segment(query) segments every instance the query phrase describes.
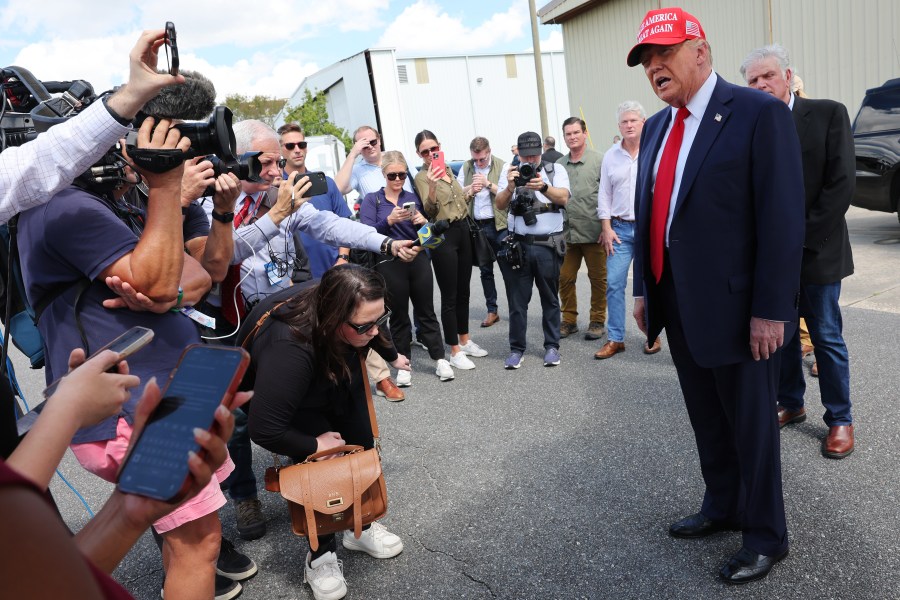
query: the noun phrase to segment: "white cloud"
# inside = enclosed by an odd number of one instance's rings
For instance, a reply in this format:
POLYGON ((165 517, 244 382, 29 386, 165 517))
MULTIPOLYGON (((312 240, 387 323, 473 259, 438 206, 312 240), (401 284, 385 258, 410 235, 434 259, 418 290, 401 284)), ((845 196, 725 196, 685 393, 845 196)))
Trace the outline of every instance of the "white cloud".
MULTIPOLYGON (((561 52, 564 50, 563 41, 563 36, 561 30, 553 30, 546 39, 542 39, 540 42, 540 47, 542 52, 561 52)), ((532 52, 532 47, 528 49, 532 52)))
POLYGON ((395 47, 399 54, 426 52, 430 54, 465 54, 487 49, 522 37, 529 26, 528 5, 524 0, 515 0, 507 11, 495 14, 473 27, 465 24, 461 19, 450 15, 432 0, 420 0, 408 7, 389 25, 377 43, 378 47, 395 47))

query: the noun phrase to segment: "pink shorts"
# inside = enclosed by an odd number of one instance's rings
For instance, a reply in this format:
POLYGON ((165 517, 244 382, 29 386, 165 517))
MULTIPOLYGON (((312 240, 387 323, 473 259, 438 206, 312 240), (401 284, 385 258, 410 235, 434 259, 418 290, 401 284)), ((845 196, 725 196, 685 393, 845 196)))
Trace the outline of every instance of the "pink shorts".
MULTIPOLYGON (((85 469, 114 484, 120 467, 128 447, 133 429, 124 418, 119 418, 117 425, 117 436, 111 440, 70 445, 70 447, 76 458, 85 469)), ((180 505, 174 510, 154 523, 154 528, 161 534, 172 530, 186 523, 213 513, 226 504, 226 499, 219 486, 235 468, 229 456, 215 473, 215 477, 194 497, 180 505)))

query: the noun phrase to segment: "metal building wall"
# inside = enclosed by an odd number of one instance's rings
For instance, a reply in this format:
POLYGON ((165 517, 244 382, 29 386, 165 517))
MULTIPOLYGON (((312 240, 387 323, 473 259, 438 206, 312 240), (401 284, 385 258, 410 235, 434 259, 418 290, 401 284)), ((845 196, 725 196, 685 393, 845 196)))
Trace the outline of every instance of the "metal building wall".
MULTIPOLYGON (((809 96, 832 98, 845 104, 852 119, 866 90, 900 74, 900 3, 895 0, 685 0, 681 2, 663 2, 644 0, 612 0, 597 3, 586 11, 562 22, 570 103, 572 111, 583 109, 595 147, 606 149, 616 133, 615 108, 624 99, 639 100, 651 115, 664 106, 652 92, 641 67, 627 68, 624 57, 633 45, 638 26, 646 11, 663 6, 680 5, 701 21, 712 49, 714 67, 717 73, 732 83, 742 84, 738 66, 750 50, 773 41, 779 42, 790 51, 793 65, 802 78, 809 96)), ((563 14, 571 6, 583 3, 577 0, 558 4, 543 16, 544 21, 563 14)))

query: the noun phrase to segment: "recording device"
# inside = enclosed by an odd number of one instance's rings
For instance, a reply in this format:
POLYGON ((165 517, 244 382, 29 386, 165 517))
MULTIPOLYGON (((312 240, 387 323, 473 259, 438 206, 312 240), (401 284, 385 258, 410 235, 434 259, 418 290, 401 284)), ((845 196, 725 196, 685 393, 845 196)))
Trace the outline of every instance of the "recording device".
MULTIPOLYGON (((515 195, 509 206, 509 213, 514 216, 521 216, 526 226, 532 226, 536 224, 537 220, 537 212, 534 205, 538 201, 533 190, 522 187, 517 187, 515 195)), ((518 184, 518 177, 516 181, 518 184)))
POLYGON ((414 217, 417 211, 415 202, 407 202, 402 205, 402 208, 410 213, 411 217, 414 217))
MULTIPOLYGON (((148 344, 154 337, 153 330, 143 327, 135 326, 119 336, 92 354, 85 360, 89 360, 105 350, 111 350, 120 355, 120 362, 148 344)), ((28 432, 45 406, 46 400, 54 394, 63 378, 59 377, 43 390, 44 401, 39 404, 17 421, 18 436, 21 436, 28 432)), ((118 371, 118 362, 106 371, 114 374, 118 371)))
POLYGON ((327 194, 328 190, 327 181, 324 172, 308 171, 302 174, 298 172, 294 174, 294 178, 292 180, 292 185, 296 183, 302 177, 307 176, 312 185, 307 191, 303 193, 302 198, 308 198, 320 195, 327 194))
POLYGON ((129 450, 118 476, 118 489, 123 492, 136 494, 168 502, 177 501, 187 492, 189 471, 187 461, 189 451, 199 452, 200 448, 194 439, 194 428, 209 430, 214 422, 215 409, 233 396, 249 363, 249 356, 243 348, 194 344, 185 350, 167 385, 160 403, 151 415, 145 427, 129 450))
POLYGON ((525 186, 529 182, 536 177, 538 177, 542 167, 541 163, 534 164, 526 162, 522 162, 517 168, 519 175, 514 179, 516 186, 525 186))
POLYGON ((168 66, 168 73, 173 76, 177 76, 179 72, 179 57, 177 45, 177 40, 174 22, 166 22, 165 27, 165 43, 168 66))
POLYGON ((501 248, 497 256, 507 261, 510 267, 515 270, 521 268, 525 260, 524 253, 524 249, 520 241, 514 239, 512 235, 508 235, 501 243, 501 248))
POLYGON ((420 228, 417 233, 418 239, 412 243, 412 247, 421 246, 428 249, 433 249, 440 245, 444 240, 443 234, 449 229, 449 222, 446 220, 439 220, 433 224, 427 223, 420 228))
POLYGON ((442 177, 446 170, 446 165, 443 151, 439 150, 433 153, 433 157, 431 168, 432 171, 438 171, 442 177))
MULTIPOLYGON (((235 139, 232 126, 233 112, 226 106, 216 106, 209 121, 179 123, 173 126, 191 141, 190 149, 184 153, 178 150, 154 150, 137 148, 138 131, 130 131, 126 137, 126 144, 129 156, 143 167, 152 171, 156 168, 162 168, 163 157, 179 155, 182 161, 196 156, 215 155, 227 163, 237 162, 235 147, 235 139)), ((137 129, 149 115, 141 111, 133 122, 137 129)))
MULTIPOLYGON (((214 174, 216 178, 223 174, 228 173, 234 174, 240 180, 261 183, 265 183, 265 181, 261 176, 263 167, 259 159, 262 153, 258 151, 251 151, 243 154, 239 157, 228 160, 224 160, 213 154, 207 156, 203 159, 212 163, 214 174)), ((202 195, 208 197, 215 195, 215 184, 206 187, 202 195)))

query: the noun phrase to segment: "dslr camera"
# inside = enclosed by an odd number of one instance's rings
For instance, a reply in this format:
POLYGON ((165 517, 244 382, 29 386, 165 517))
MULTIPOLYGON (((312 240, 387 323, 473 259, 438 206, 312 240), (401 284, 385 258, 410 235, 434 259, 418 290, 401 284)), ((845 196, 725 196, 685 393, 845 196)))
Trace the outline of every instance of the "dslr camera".
POLYGON ((513 239, 513 235, 508 235, 501 243, 501 248, 497 256, 507 261, 511 269, 516 270, 522 267, 524 260, 524 250, 520 241, 513 239))
POLYGON ((509 211, 512 216, 521 216, 526 226, 532 226, 536 224, 537 220, 537 213, 535 209, 535 204, 537 200, 533 190, 519 186, 516 190, 515 196, 509 205, 509 211))
POLYGON ((538 176, 542 168, 542 164, 540 163, 534 164, 526 162, 522 162, 517 168, 519 175, 514 179, 516 186, 526 186, 530 180, 538 176))

